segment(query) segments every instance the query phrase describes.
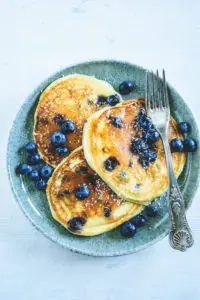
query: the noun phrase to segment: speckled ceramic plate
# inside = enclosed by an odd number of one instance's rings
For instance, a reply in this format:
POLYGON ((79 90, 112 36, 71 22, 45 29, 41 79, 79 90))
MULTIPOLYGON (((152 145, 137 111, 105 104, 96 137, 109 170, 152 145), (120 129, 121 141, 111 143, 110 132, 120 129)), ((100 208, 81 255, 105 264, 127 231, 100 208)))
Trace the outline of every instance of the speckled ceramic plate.
MULTIPOLYGON (((163 238, 168 234, 169 228, 169 224, 166 201, 165 195, 158 199, 159 207, 159 216, 149 220, 146 226, 138 230, 134 238, 128 239, 121 237, 118 228, 107 233, 93 237, 83 237, 75 236, 71 234, 52 218, 48 204, 45 192, 40 192, 35 189, 34 184, 28 178, 15 175, 15 168, 21 162, 25 161, 25 154, 21 149, 28 141, 33 139, 32 135, 34 114, 40 94, 51 82, 61 77, 69 74, 78 73, 93 75, 100 79, 106 80, 117 89, 121 81, 128 79, 132 80, 135 84, 135 89, 131 94, 124 98, 124 100, 139 97, 144 97, 145 69, 129 63, 117 61, 92 61, 85 63, 79 64, 65 69, 58 72, 40 84, 24 103, 18 113, 15 119, 11 130, 8 144, 7 163, 10 182, 13 192, 17 201, 25 214, 35 227, 51 240, 68 249, 81 253, 96 256, 109 256, 122 255, 137 252, 155 243, 163 238)), ((195 153, 188 156, 188 160, 179 182, 187 209, 190 204, 198 186, 199 173, 200 167, 200 149, 195 153)), ((169 92, 171 112, 177 121, 186 121, 190 122, 192 129, 190 135, 199 142, 199 134, 196 122, 190 110, 181 97, 170 84, 169 86, 169 92)))

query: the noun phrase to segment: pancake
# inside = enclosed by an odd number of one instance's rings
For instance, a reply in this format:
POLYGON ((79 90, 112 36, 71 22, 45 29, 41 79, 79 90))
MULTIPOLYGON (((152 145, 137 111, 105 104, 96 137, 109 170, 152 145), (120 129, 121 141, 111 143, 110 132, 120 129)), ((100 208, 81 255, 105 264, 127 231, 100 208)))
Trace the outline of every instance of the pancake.
POLYGON ((110 95, 116 94, 121 98, 116 92, 111 85, 104 81, 96 79, 95 77, 77 74, 79 75, 70 75, 62 78, 55 81, 46 88, 41 95, 39 101, 35 114, 34 131, 34 138, 38 148, 38 150, 43 160, 54 167, 60 163, 63 157, 58 155, 51 143, 50 138, 53 132, 61 130, 59 125, 65 120, 70 120, 74 122, 75 126, 75 131, 67 135, 66 147, 71 151, 72 151, 82 144, 82 137, 83 125, 89 116, 101 108, 106 106, 104 102, 99 101, 99 96, 104 96, 106 97, 110 95))
MULTIPOLYGON (((139 112, 144 105, 144 99, 137 99, 124 102, 115 107, 101 110, 90 117, 84 127, 83 143, 85 158, 90 166, 108 185, 118 196, 128 201, 133 201, 142 204, 147 204, 153 199, 161 195, 168 187, 168 178, 164 151, 161 138, 155 143, 157 150, 157 158, 155 162, 151 164, 148 169, 144 169, 138 161, 138 155, 131 152, 130 148, 132 138, 138 136, 138 132, 137 128, 134 124, 139 112), (114 159, 115 167, 113 171, 109 171, 105 169, 105 161, 109 158, 114 159), (116 128, 111 122, 111 118, 116 117, 121 117, 123 124, 123 128, 116 128)), ((186 153, 172 153, 173 163, 177 178, 183 169, 186 159, 186 153)), ((171 117, 169 126, 168 137, 169 141, 174 138, 183 138, 177 127, 175 120, 171 117)))
POLYGON ((116 227, 141 212, 144 206, 133 203, 127 202, 119 198, 100 178, 89 166, 84 158, 84 154, 81 146, 74 151, 58 165, 48 183, 47 188, 47 196, 53 217, 68 230, 75 234, 86 236, 90 236, 97 235, 110 230, 116 227), (85 185, 89 186, 90 196, 87 198, 81 201, 76 198, 73 191, 80 185, 85 185), (80 230, 74 230, 71 226, 71 220, 77 217, 85 223, 80 230), (110 216, 105 217, 105 212, 110 213, 110 216))

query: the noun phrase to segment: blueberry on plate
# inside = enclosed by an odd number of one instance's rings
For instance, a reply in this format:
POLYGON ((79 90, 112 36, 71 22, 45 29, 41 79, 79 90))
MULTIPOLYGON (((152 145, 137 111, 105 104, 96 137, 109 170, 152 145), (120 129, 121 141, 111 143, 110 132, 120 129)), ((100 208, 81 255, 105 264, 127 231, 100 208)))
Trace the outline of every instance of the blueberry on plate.
POLYGON ((134 153, 139 153, 144 151, 148 149, 148 144, 145 142, 146 141, 140 138, 136 138, 138 139, 134 139, 131 144, 131 151, 134 153))
POLYGON ((120 98, 118 94, 113 94, 115 95, 108 96, 106 101, 108 105, 109 104, 110 106, 114 106, 120 102, 120 98))
POLYGON ((68 222, 68 226, 69 230, 76 232, 81 232, 82 230, 83 225, 86 223, 86 219, 84 217, 78 216, 80 217, 75 217, 69 220, 68 222))
POLYGON ((63 147, 58 147, 57 149, 56 147, 56 152, 61 156, 65 157, 69 155, 70 153, 69 149, 67 147, 61 148, 63 147))
POLYGON ((134 217, 131 221, 131 223, 135 225, 137 227, 141 227, 145 225, 147 221, 146 222, 146 218, 142 215, 138 215, 134 217))
POLYGON ((37 148, 37 145, 33 142, 29 142, 24 146, 26 147, 24 147, 26 152, 31 153, 32 153, 36 152, 37 148))
POLYGON ((48 165, 44 165, 41 169, 40 172, 41 176, 43 179, 47 179, 50 178, 53 172, 53 168, 52 167, 48 165))
POLYGON ((38 181, 40 178, 40 174, 38 170, 36 169, 32 170, 29 174, 29 178, 34 181, 38 181))
POLYGON ((183 133, 188 133, 190 130, 190 124, 187 122, 180 122, 178 125, 179 130, 183 133))
POLYGON ((108 159, 104 161, 104 167, 107 171, 111 172, 112 171, 116 168, 116 166, 120 164, 118 160, 114 157, 109 157, 108 159))
POLYGON ((197 142, 192 138, 186 138, 183 142, 184 150, 187 152, 195 152, 197 148, 197 142))
POLYGON ((34 153, 36 154, 33 154, 29 156, 27 162, 28 160, 28 164, 32 165, 36 165, 37 164, 41 161, 41 158, 39 154, 38 153, 34 153))
POLYGON ((47 184, 45 180, 41 179, 37 181, 36 181, 35 185, 38 190, 45 190, 47 184))
POLYGON ((53 146, 63 146, 66 142, 66 138, 64 134, 60 132, 54 132, 51 136, 51 142, 53 146))
POLYGON ((110 120, 111 118, 111 123, 114 127, 118 128, 122 128, 123 126, 123 122, 121 118, 119 117, 111 117, 110 120))
POLYGON ((90 196, 90 192, 89 188, 85 185, 83 185, 79 186, 79 187, 75 189, 74 193, 76 198, 79 200, 83 200, 89 197, 90 196))
POLYGON ((75 127, 74 123, 70 120, 67 120, 61 124, 61 129, 62 133, 67 134, 71 133, 75 131, 75 127))
POLYGON ((155 128, 150 128, 149 130, 145 131, 142 132, 142 135, 143 137, 147 142, 148 143, 150 144, 156 142, 159 138, 159 134, 156 130, 155 128))
POLYGON ((145 210, 146 211, 146 215, 149 217, 156 217, 158 214, 158 209, 157 205, 153 204, 151 204, 147 206, 145 210))
POLYGON ((182 152, 184 148, 183 143, 180 139, 176 138, 172 139, 170 142, 171 150, 174 152, 182 152))
POLYGON ((125 95, 126 95, 132 92, 134 88, 134 86, 133 82, 129 80, 126 80, 122 82, 119 86, 119 90, 120 94, 125 95))
POLYGON ((22 175, 30 173, 32 171, 32 167, 30 165, 26 164, 20 164, 17 168, 17 172, 18 174, 22 174, 22 175))
POLYGON ((133 224, 129 221, 124 223, 123 223, 120 228, 120 232, 123 237, 130 238, 134 236, 136 232, 136 228, 134 224, 133 224))

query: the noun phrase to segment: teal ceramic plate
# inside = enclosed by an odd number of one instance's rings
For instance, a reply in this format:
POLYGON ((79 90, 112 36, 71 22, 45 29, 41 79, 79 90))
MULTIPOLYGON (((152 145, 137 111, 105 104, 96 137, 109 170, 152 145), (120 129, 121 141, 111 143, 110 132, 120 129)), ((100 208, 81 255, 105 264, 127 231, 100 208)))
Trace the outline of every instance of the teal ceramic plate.
MULTIPOLYGON (((80 73, 89 75, 93 75, 100 79, 106 80, 117 89, 121 81, 127 79, 132 80, 135 84, 135 89, 128 97, 124 97, 124 100, 139 97, 144 97, 145 93, 144 89, 145 77, 145 69, 129 63, 117 61, 90 61, 92 62, 83 63, 67 68, 58 72, 40 84, 24 103, 18 113, 15 119, 11 130, 8 144, 7 161, 8 170, 11 186, 16 199, 25 214, 35 227, 51 240, 68 249, 81 253, 96 256, 111 256, 122 255, 137 252, 151 245, 165 237, 168 233, 169 229, 169 224, 166 201, 165 195, 158 199, 160 213, 158 217, 148 220, 148 224, 139 230, 133 239, 126 239, 121 237, 118 228, 105 234, 93 237, 79 237, 71 234, 52 218, 45 193, 36 190, 33 183, 27 178, 15 175, 15 167, 21 162, 25 161, 25 154, 21 149, 28 141, 33 139, 32 135, 34 114, 40 94, 51 82, 65 75, 76 73, 80 73)), ((200 165, 200 152, 198 148, 198 151, 189 157, 184 171, 179 179, 179 183, 181 187, 185 202, 186 207, 188 207, 196 191, 198 184, 200 165)), ((199 135, 197 125, 191 112, 187 105, 173 87, 169 85, 169 95, 172 115, 179 121, 183 120, 190 122, 192 130, 190 135, 194 137, 199 143, 199 135)))

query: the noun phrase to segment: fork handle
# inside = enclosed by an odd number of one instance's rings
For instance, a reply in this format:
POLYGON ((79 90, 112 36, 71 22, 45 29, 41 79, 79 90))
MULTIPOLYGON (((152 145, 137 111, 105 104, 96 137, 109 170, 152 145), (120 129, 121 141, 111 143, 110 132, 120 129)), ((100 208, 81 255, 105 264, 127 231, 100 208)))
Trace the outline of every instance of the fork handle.
POLYGON ((186 217, 185 207, 183 198, 178 185, 176 177, 174 171, 172 157, 170 148, 168 140, 167 133, 163 134, 160 134, 162 139, 166 156, 166 162, 168 173, 168 202, 170 222, 170 230, 169 237, 170 245, 174 248, 181 251, 185 251, 194 244, 193 238, 190 227, 189 226, 186 217))

